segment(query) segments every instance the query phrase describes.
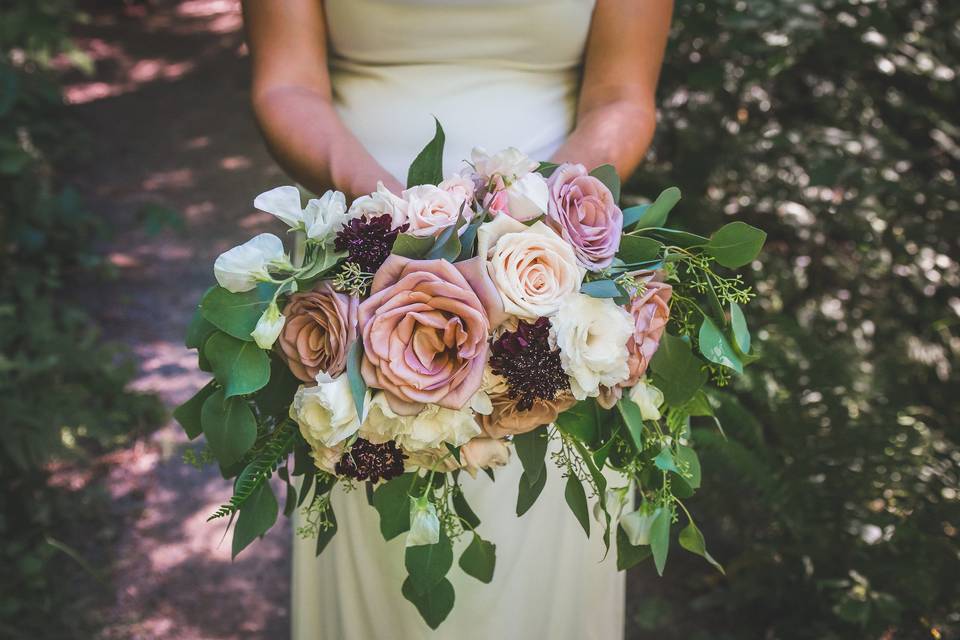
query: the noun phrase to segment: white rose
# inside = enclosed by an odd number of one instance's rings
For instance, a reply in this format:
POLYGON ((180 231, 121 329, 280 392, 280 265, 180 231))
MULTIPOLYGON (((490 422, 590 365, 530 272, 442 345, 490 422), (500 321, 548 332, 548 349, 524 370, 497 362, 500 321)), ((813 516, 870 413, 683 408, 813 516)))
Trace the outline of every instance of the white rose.
POLYGON ((379 393, 373 397, 365 420, 360 429, 361 436, 374 443, 382 443, 393 439, 404 449, 412 452, 440 447, 445 443, 455 446, 460 446, 466 443, 472 438, 480 434, 481 430, 470 410, 451 410, 432 404, 426 406, 419 414, 412 416, 400 416, 391 410, 384 394, 379 393))
POLYGON ((391 216, 392 228, 395 229, 406 223, 406 203, 399 197, 388 190, 381 181, 377 183, 377 191, 369 195, 358 198, 351 204, 348 214, 348 219, 359 217, 372 218, 387 214, 391 216))
POLYGON ((490 276, 501 296, 507 314, 531 320, 556 313, 563 298, 579 290, 585 271, 578 263, 572 247, 540 221, 529 227, 509 217, 501 215, 480 226, 477 231, 478 247, 477 254, 486 259, 490 276))
POLYGON ((309 239, 321 241, 325 244, 332 244, 336 235, 348 219, 346 203, 344 194, 338 191, 327 191, 321 198, 310 200, 304 210, 303 215, 304 228, 309 239))
POLYGON ((633 324, 631 315, 608 298, 596 298, 580 293, 574 293, 563 299, 558 313, 552 318, 549 337, 551 346, 559 348, 563 369, 570 376, 571 390, 576 399, 582 400, 589 396, 597 397, 600 385, 611 387, 627 379, 629 374, 627 343, 633 332, 633 324))
POLYGON ((426 495, 419 498, 410 497, 410 528, 406 538, 406 547, 435 544, 439 542, 440 524, 435 505, 430 502, 426 495))
POLYGON ((433 185, 421 185, 404 190, 402 196, 405 203, 406 222, 409 226, 406 232, 412 235, 424 237, 436 235, 444 229, 457 223, 462 210, 465 218, 469 218, 472 211, 464 205, 463 200, 458 200, 450 193, 433 185))
POLYGON ((344 441, 358 431, 360 424, 347 376, 343 375, 330 381, 321 381, 314 387, 301 386, 296 393, 290 408, 290 417, 297 422, 304 438, 313 448, 333 446, 344 441))
POLYGON ((271 279, 268 270, 269 265, 284 268, 291 268, 280 238, 272 234, 263 233, 242 244, 223 253, 216 259, 214 266, 215 277, 220 286, 234 293, 249 291, 255 287, 258 281, 267 281, 271 279))
POLYGON ((460 450, 460 455, 462 466, 472 477, 476 477, 478 470, 507 465, 510 458, 510 448, 504 440, 483 437, 479 437, 471 440, 462 446, 460 450))
POLYGON ((303 225, 304 216, 301 204, 301 198, 299 190, 293 186, 280 186, 259 195, 254 199, 254 207, 275 216, 292 228, 297 228, 303 225))
POLYGON ((459 174, 454 174, 441 182, 438 187, 452 195, 456 201, 466 203, 466 206, 470 206, 474 199, 476 186, 470 177, 459 174))
POLYGON ((547 212, 549 193, 547 182, 543 176, 537 173, 529 173, 519 179, 510 183, 506 190, 508 202, 508 215, 513 218, 522 221, 532 220, 547 212))
POLYGON ((642 419, 655 421, 661 419, 661 414, 659 410, 664 401, 664 396, 661 390, 649 383, 642 378, 629 392, 629 398, 639 407, 642 419))
POLYGON ((313 458, 315 467, 319 470, 331 474, 336 474, 336 466, 342 457, 345 450, 344 444, 341 443, 333 447, 311 447, 311 457, 313 458))
POLYGON ((534 171, 539 165, 538 161, 533 160, 514 147, 510 147, 491 155, 482 147, 477 147, 472 150, 471 157, 471 163, 478 174, 487 182, 498 174, 509 181, 534 171))
POLYGON ((262 349, 270 350, 277 339, 285 323, 285 317, 280 313, 279 309, 275 303, 271 303, 263 313, 258 321, 254 330, 251 334, 258 346, 262 349))

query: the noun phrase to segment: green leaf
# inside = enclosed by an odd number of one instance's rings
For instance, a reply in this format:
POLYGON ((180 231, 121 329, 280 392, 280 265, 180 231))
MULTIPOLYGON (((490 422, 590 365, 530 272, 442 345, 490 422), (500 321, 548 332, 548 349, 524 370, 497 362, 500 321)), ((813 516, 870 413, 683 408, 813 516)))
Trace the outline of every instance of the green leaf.
POLYGON ((670 187, 660 193, 654 202, 650 204, 641 205, 624 210, 623 228, 626 230, 632 227, 639 229, 663 227, 667 220, 669 213, 681 198, 681 191, 675 187, 670 187))
POLYGON ((643 439, 642 435, 643 427, 643 421, 639 406, 627 397, 623 397, 618 401, 617 406, 637 451, 643 451, 643 439))
POLYGON ((339 262, 339 260, 347 256, 349 252, 338 252, 321 248, 313 258, 313 264, 297 278, 298 285, 301 283, 308 284, 323 275, 339 262))
POLYGON ((494 574, 496 558, 496 545, 482 539, 475 531, 472 540, 461 555, 459 565, 465 573, 487 584, 491 582, 494 574))
POLYGON ((457 463, 460 464, 461 462, 461 447, 452 445, 448 442, 444 442, 447 449, 453 456, 457 463))
POLYGON ((391 253, 412 259, 420 259, 427 254, 434 245, 434 238, 415 236, 409 234, 401 233, 396 238, 392 246, 391 253))
POLYGON ((445 140, 445 134, 439 122, 435 117, 436 130, 433 138, 421 151, 414 160, 409 169, 407 179, 407 188, 427 184, 438 185, 443 179, 443 151, 445 140))
POLYGON ((433 246, 427 254, 425 259, 442 259, 452 263, 457 259, 461 252, 462 247, 460 241, 459 230, 467 223, 461 212, 456 223, 444 229, 437 238, 433 246))
POLYGON ((672 509, 660 507, 658 514, 651 525, 650 540, 650 545, 656 567, 658 574, 662 576, 665 566, 669 549, 670 539, 669 535, 672 519, 672 509))
POLYGON ((692 448, 684 445, 678 445, 676 458, 684 469, 684 479, 692 489, 698 489, 701 485, 701 468, 698 456, 692 448))
POLYGON ((609 551, 611 520, 610 515, 606 508, 605 493, 606 493, 607 481, 603 473, 601 468, 597 466, 589 452, 581 442, 573 441, 574 447, 578 452, 592 479, 597 493, 597 498, 605 518, 605 527, 603 535, 603 540, 606 550, 609 551))
POLYGON ((302 382, 291 373, 289 368, 283 359, 274 355, 270 357, 270 374, 268 383, 253 396, 259 411, 263 414, 280 418, 287 416, 295 393, 302 382))
POLYGON ((545 465, 545 457, 548 446, 548 436, 546 428, 539 428, 514 436, 513 441, 517 455, 521 462, 524 471, 528 479, 534 484, 539 479, 545 465))
POLYGON ((704 536, 691 519, 688 524, 679 534, 679 544, 685 549, 704 558, 722 574, 725 574, 724 568, 706 551, 704 536))
POLYGON ((516 513, 519 518, 531 508, 541 493, 546 483, 547 473, 545 466, 537 479, 531 480, 525 470, 519 481, 519 488, 518 497, 516 505, 516 513))
POLYGON ((669 446, 664 445, 659 453, 654 459, 654 465, 662 471, 667 472, 671 471, 675 472, 679 471, 675 463, 671 450, 669 446))
POLYGON ((571 473, 568 477, 565 489, 565 499, 569 507, 586 533, 588 538, 590 534, 590 521, 586 495, 581 482, 576 475, 571 473))
POLYGON ((748 264, 756 258, 762 248, 766 238, 766 233, 741 221, 737 221, 726 224, 712 235, 705 248, 706 252, 717 260, 719 264, 729 268, 737 268, 748 264))
POLYGON ((452 543, 441 527, 440 537, 437 543, 425 545, 407 546, 405 552, 405 564, 411 584, 417 593, 424 594, 433 589, 446 575, 453 563, 453 556, 452 543))
POLYGON ((626 533, 622 527, 618 527, 616 543, 617 547, 617 569, 620 571, 625 571, 637 565, 651 555, 651 548, 647 545, 639 545, 635 546, 630 543, 626 533))
POLYGON ((364 415, 363 410, 367 390, 367 386, 361 372, 361 364, 363 356, 362 345, 362 340, 359 336, 350 346, 347 356, 347 362, 346 373, 348 377, 348 381, 358 417, 362 419, 364 415))
POLYGON ((246 400, 237 397, 226 398, 222 389, 218 389, 205 400, 201 412, 201 424, 208 444, 212 452, 222 466, 227 467, 240 460, 255 443, 257 434, 256 420, 246 400))
POLYGON ((215 381, 211 380, 192 397, 174 410, 173 416, 179 423, 190 440, 192 440, 199 436, 202 432, 201 412, 204 403, 217 389, 215 381))
POLYGON ((665 244, 682 248, 689 248, 702 246, 709 242, 708 238, 695 234, 683 231, 666 228, 658 227, 656 228, 648 228, 636 231, 641 235, 653 237, 661 241, 665 244))
POLYGON ((594 398, 587 398, 559 415, 555 421, 556 427, 579 441, 589 445, 596 439, 599 426, 598 421, 598 407, 594 398))
POLYGON ((702 417, 709 416, 714 416, 714 411, 705 392, 701 389, 682 407, 682 411, 692 416, 698 416, 702 417))
POLYGON ((254 343, 240 340, 221 332, 217 332, 208 339, 204 346, 204 354, 211 363, 215 377, 224 388, 226 398, 253 393, 266 385, 270 376, 270 362, 267 353, 254 343))
POLYGON ((239 512, 232 542, 232 557, 234 558, 255 539, 266 533, 277 520, 279 506, 270 484, 265 482, 256 489, 244 503, 239 512))
POLYGON ((455 261, 462 261, 474 257, 475 251, 475 243, 478 229, 483 220, 483 215, 477 215, 475 219, 471 222, 460 236, 459 241, 461 245, 461 250, 455 261))
POLYGON ((318 533, 315 550, 315 556, 320 556, 336 534, 338 530, 338 523, 333 509, 332 504, 328 504, 327 511, 327 516, 329 524, 327 528, 321 529, 318 533))
POLYGON ((741 307, 736 302, 730 302, 730 310, 731 322, 734 340, 738 349, 745 354, 749 353, 751 345, 751 336, 741 307))
POLYGON ((444 577, 433 589, 423 595, 415 590, 409 576, 403 583, 401 591, 402 595, 416 607, 421 616, 429 627, 435 630, 446 618, 454 606, 455 594, 452 584, 444 577))
POLYGON ((406 473, 381 485, 374 490, 373 505, 380 515, 380 530, 385 540, 389 540, 409 530, 410 525, 409 520, 410 505, 409 500, 409 491, 414 488, 415 473, 406 473))
POLYGON ((251 334, 264 311, 271 301, 278 285, 271 283, 259 283, 255 289, 242 293, 232 293, 221 287, 214 287, 205 295, 200 305, 203 317, 221 330, 234 337, 246 341, 253 341, 251 334))
POLYGON ((185 346, 189 349, 201 349, 207 338, 216 330, 215 326, 203 317, 200 307, 198 306, 195 310, 187 330, 185 341, 185 346))
POLYGON ((658 241, 654 239, 645 237, 625 235, 621 237, 620 246, 617 255, 623 262, 629 264, 653 261, 658 258, 663 245, 658 241))
POLYGON ((683 339, 664 333, 657 351, 651 360, 650 366, 655 375, 654 384, 663 392, 666 403, 671 406, 678 407, 684 405, 702 387, 706 380, 706 375, 702 368, 702 362, 694 356, 688 343, 683 339))
POLYGON ((618 174, 613 166, 609 164, 605 164, 597 167, 588 174, 594 177, 601 181, 610 191, 613 197, 615 203, 619 202, 621 190, 621 182, 618 174))
POLYGON ((470 527, 475 528, 482 524, 479 518, 468 504, 462 490, 459 490, 454 493, 452 500, 453 506, 457 515, 463 519, 470 527))
POLYGON ((552 174, 560 165, 557 163, 542 161, 539 165, 535 171, 539 173, 545 177, 545 178, 549 178, 552 174))
POLYGON ((744 372, 742 362, 726 338, 709 317, 704 316, 699 332, 699 348, 702 354, 710 361, 730 368, 740 373, 744 372))
POLYGON ((625 295, 625 292, 619 288, 617 284, 612 280, 595 280, 595 281, 583 283, 579 292, 596 298, 617 298, 625 295))

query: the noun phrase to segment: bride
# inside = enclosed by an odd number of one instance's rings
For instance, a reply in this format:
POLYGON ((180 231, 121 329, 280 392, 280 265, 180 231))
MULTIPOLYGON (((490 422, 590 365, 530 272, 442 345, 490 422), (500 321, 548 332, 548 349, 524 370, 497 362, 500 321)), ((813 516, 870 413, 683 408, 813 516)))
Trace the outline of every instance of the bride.
MULTIPOLYGON (((244 11, 252 62, 252 102, 264 138, 280 165, 305 187, 317 193, 335 187, 350 198, 376 191, 378 180, 398 194, 409 163, 432 136, 435 115, 446 131, 445 172, 459 169, 475 145, 494 151, 513 145, 536 160, 571 161, 593 167, 610 162, 624 179, 638 166, 652 138, 655 122, 654 94, 673 7, 669 0, 244 0, 244 11)), ((399 590, 404 577, 402 537, 384 543, 375 513, 360 490, 333 496, 340 530, 322 556, 314 558, 314 541, 294 538, 291 631, 295 640, 359 640, 436 638, 571 639, 614 639, 623 637, 625 582, 611 555, 605 561, 599 534, 588 540, 565 504, 560 474, 553 470, 537 503, 520 519, 513 513, 521 467, 516 460, 496 472, 496 479, 463 477, 467 499, 483 521, 479 530, 498 546, 495 579, 487 586, 455 569, 451 572, 458 604, 436 632, 431 632, 399 590)))

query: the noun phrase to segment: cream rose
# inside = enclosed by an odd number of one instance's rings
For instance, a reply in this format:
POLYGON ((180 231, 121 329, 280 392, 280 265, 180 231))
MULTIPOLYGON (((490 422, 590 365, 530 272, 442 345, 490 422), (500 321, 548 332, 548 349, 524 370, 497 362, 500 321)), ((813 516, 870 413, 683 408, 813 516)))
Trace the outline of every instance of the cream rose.
POLYGON ((406 223, 406 203, 398 196, 389 191, 381 182, 377 182, 377 192, 356 199, 351 205, 347 215, 350 219, 359 217, 372 218, 386 214, 391 216, 391 228, 395 230, 406 223))
POLYGON ((627 379, 630 373, 627 357, 627 342, 633 333, 633 323, 630 314, 609 299, 597 298, 575 292, 563 299, 558 313, 551 318, 550 339, 551 346, 560 349, 561 362, 564 370, 570 377, 571 390, 575 398, 579 400, 599 395, 600 385, 611 387, 627 379))
POLYGON ((506 313, 529 320, 552 315, 557 312, 562 299, 572 293, 579 291, 585 270, 579 266, 572 247, 540 221, 529 227, 507 216, 497 216, 494 220, 479 226, 477 234, 478 247, 477 254, 486 260, 490 276, 501 296, 506 313))
POLYGON ((482 431, 470 410, 450 410, 434 404, 427 404, 420 413, 412 416, 400 416, 392 410, 384 393, 379 393, 372 398, 366 419, 360 429, 361 436, 369 441, 377 444, 393 440, 406 451, 413 452, 441 447, 446 443, 455 446, 464 445, 482 431))
POLYGON ((331 447, 344 441, 358 431, 360 424, 347 376, 343 375, 330 381, 319 381, 316 386, 309 387, 301 386, 294 396, 289 413, 291 418, 297 423, 304 438, 312 448, 331 447))

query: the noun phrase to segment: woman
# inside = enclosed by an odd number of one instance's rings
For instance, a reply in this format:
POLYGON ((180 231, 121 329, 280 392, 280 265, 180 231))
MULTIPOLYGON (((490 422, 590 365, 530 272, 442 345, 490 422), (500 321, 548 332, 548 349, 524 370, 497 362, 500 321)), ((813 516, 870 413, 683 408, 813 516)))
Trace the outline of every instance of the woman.
MULTIPOLYGON (((315 193, 334 188, 354 197, 375 191, 378 181, 398 193, 410 162, 432 135, 435 115, 446 130, 445 171, 457 170, 475 145, 494 151, 514 145, 535 159, 578 162, 590 167, 610 162, 624 179, 637 167, 652 138, 655 122, 654 94, 673 7, 669 0, 245 0, 244 9, 253 68, 252 101, 264 138, 283 169, 315 193)), ((413 607, 399 595, 404 576, 402 536, 386 544, 380 535, 376 515, 360 491, 333 497, 341 530, 321 557, 314 559, 314 541, 297 539, 294 544, 292 629, 295 640, 409 638, 619 638, 623 635, 624 581, 611 557, 601 563, 604 549, 597 533, 588 541, 565 505, 560 473, 551 467, 546 488, 533 508, 519 520, 514 513, 520 466, 516 460, 497 472, 495 484, 483 475, 464 484, 468 500, 483 520, 479 531, 498 546, 495 580, 487 586, 455 569, 450 572, 458 605, 433 635, 413 607)))

